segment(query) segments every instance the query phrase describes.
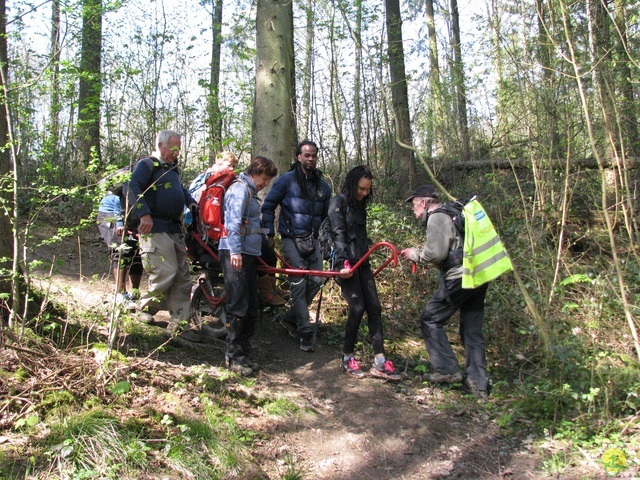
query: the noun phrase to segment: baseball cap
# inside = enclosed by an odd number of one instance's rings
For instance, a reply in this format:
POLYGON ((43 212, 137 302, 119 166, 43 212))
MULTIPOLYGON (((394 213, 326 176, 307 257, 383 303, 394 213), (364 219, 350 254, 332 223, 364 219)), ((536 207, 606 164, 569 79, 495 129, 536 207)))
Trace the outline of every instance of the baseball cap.
POLYGON ((414 190, 410 197, 409 197, 404 201, 408 203, 412 201, 416 197, 434 198, 438 200, 439 196, 435 188, 429 185, 422 185, 414 190))

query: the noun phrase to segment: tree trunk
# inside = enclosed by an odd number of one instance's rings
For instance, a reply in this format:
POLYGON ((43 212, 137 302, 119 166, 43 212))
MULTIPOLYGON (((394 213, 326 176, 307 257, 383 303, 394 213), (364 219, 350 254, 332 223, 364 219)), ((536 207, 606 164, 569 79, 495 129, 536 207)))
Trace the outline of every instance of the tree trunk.
POLYGON ((354 102, 354 131, 355 153, 355 162, 358 166, 363 163, 362 144, 362 115, 361 96, 362 74, 362 64, 363 52, 361 39, 362 21, 362 0, 356 0, 356 17, 354 31, 353 33, 355 46, 354 85, 354 90, 353 94, 354 102))
POLYGON ((305 66, 302 75, 303 80, 302 93, 302 100, 298 122, 298 126, 301 137, 306 138, 311 138, 313 134, 312 127, 311 110, 313 67, 314 24, 313 5, 312 0, 307 0, 306 7, 306 28, 305 51, 305 66))
POLYGON ((221 33, 223 10, 223 0, 212 0, 212 10, 211 14, 212 22, 212 44, 210 70, 210 81, 208 87, 208 115, 210 146, 210 156, 212 160, 222 148, 222 127, 223 121, 219 103, 219 91, 221 59, 221 48, 222 42, 221 33))
POLYGON ((257 38, 256 42, 257 52, 256 81, 252 127, 252 152, 254 156, 262 155, 272 159, 277 165, 280 172, 287 171, 292 161, 296 138, 293 103, 294 97, 293 75, 294 71, 293 52, 293 19, 292 2, 283 0, 257 0, 257 38))
POLYGON ((338 43, 341 41, 336 39, 335 12, 334 8, 329 28, 330 56, 330 81, 329 94, 332 116, 333 125, 335 130, 335 157, 338 162, 338 168, 334 170, 337 175, 341 175, 343 164, 342 160, 346 157, 345 152, 345 141, 343 129, 343 114, 345 107, 342 101, 342 96, 340 93, 340 83, 341 81, 338 62, 339 62, 338 43))
MULTIPOLYGON (((388 41, 388 50, 391 86, 392 105, 395 117, 396 138, 406 145, 413 145, 410 119, 407 84, 405 70, 405 64, 402 35, 402 24, 399 0, 385 0, 386 12, 386 21, 388 41)), ((412 151, 395 144, 393 159, 398 162, 397 170, 398 192, 403 195, 415 186, 417 176, 412 151)))
POLYGON ((429 140, 426 146, 428 150, 427 155, 430 158, 433 154, 434 147, 436 154, 445 154, 445 148, 444 120, 443 95, 441 83, 441 78, 438 55, 437 37, 435 26, 435 17, 433 0, 426 0, 426 15, 427 31, 429 46, 429 50, 430 94, 428 104, 429 111, 428 116, 428 133, 429 140))
POLYGON ((100 113, 102 82, 101 73, 102 33, 102 7, 101 0, 83 0, 83 19, 78 106, 78 123, 77 140, 78 158, 81 164, 77 168, 85 169, 90 163, 93 155, 100 161, 101 156, 100 147, 100 113))
POLYGON ((463 160, 470 160, 470 142, 468 126, 466 96, 465 79, 462 59, 460 30, 457 0, 451 0, 451 10, 452 46, 453 53, 452 76, 453 84, 456 94, 456 104, 457 118, 460 146, 460 155, 463 160))
POLYGON ((627 40, 628 36, 629 24, 627 16, 627 4, 626 0, 615 0, 615 20, 617 35, 615 35, 615 45, 617 76, 620 86, 620 91, 622 99, 622 104, 620 109, 622 134, 623 138, 627 140, 624 153, 632 156, 640 154, 640 139, 638 131, 638 108, 635 99, 633 87, 631 65, 633 61, 629 57, 627 40))
POLYGON ((59 117, 61 108, 60 97, 59 70, 60 54, 60 0, 52 0, 52 7, 50 55, 51 60, 50 73, 51 82, 49 116, 49 127, 47 144, 52 163, 55 165, 59 165, 59 149, 60 127, 59 117))
MULTIPOLYGON (((13 179, 11 175, 11 148, 0 148, 0 177, 2 188, 0 188, 0 201, 3 206, 0 211, 0 292, 6 293, 12 291, 12 285, 10 272, 12 272, 12 260, 14 256, 14 243, 12 237, 12 219, 14 212, 13 208, 12 191, 13 179)), ((8 75, 8 55, 6 25, 6 0, 0 0, 0 87, 1 91, 0 100, 0 145, 7 146, 9 138, 8 131, 8 112, 6 82, 8 75)), ((7 320, 8 312, 0 305, 0 319, 7 320)))
POLYGON ((549 21, 550 14, 548 10, 551 6, 545 4, 545 0, 536 0, 536 5, 538 16, 538 40, 537 55, 542 71, 543 82, 541 86, 540 101, 545 114, 545 126, 548 149, 548 156, 552 158, 557 158, 561 155, 560 134, 558 130, 559 120, 559 115, 557 107, 557 97, 556 74, 553 59, 554 44, 547 29, 550 28, 549 21))

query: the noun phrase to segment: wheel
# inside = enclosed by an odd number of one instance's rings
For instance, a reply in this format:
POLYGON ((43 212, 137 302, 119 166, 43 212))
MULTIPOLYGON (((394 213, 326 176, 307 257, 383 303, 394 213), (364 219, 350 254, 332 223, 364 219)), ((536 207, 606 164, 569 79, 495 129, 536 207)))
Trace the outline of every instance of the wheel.
POLYGON ((226 314, 224 306, 224 284, 211 282, 204 278, 200 278, 192 294, 190 309, 190 315, 191 321, 195 327, 207 335, 218 338, 222 338, 226 336, 226 330, 225 326, 226 318, 226 314))

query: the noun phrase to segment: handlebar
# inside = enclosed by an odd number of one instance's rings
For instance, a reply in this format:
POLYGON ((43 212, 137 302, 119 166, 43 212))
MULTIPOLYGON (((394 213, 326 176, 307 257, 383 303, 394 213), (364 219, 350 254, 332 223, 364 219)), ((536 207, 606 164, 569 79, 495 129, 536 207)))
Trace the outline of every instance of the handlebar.
MULTIPOLYGON (((305 275, 323 277, 336 277, 340 275, 340 272, 334 271, 296 269, 285 263, 288 268, 282 268, 263 266, 258 266, 258 271, 265 273, 275 273, 293 275, 305 275)), ((370 256, 375 251, 381 248, 385 247, 391 250, 391 253, 382 265, 374 272, 374 276, 376 276, 393 261, 394 268, 398 263, 398 255, 396 247, 392 244, 388 242, 378 242, 371 247, 365 254, 350 270, 352 272, 356 271, 370 256)))

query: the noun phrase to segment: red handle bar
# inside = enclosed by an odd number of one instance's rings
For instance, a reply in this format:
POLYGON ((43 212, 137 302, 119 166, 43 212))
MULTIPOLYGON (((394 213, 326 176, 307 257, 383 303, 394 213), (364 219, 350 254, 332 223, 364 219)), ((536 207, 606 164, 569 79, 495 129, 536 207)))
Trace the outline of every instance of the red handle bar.
MULTIPOLYGON (((350 270, 353 272, 357 270, 368 258, 372 253, 380 248, 385 247, 390 249, 391 253, 382 265, 374 272, 374 276, 376 276, 393 261, 393 267, 397 266, 398 260, 397 248, 392 244, 388 242, 380 242, 373 245, 367 252, 350 270)), ((293 275, 304 275, 324 277, 335 277, 340 275, 341 272, 320 270, 309 270, 292 268, 288 265, 289 268, 282 268, 263 266, 258 266, 258 270, 265 273, 275 273, 293 275)))

